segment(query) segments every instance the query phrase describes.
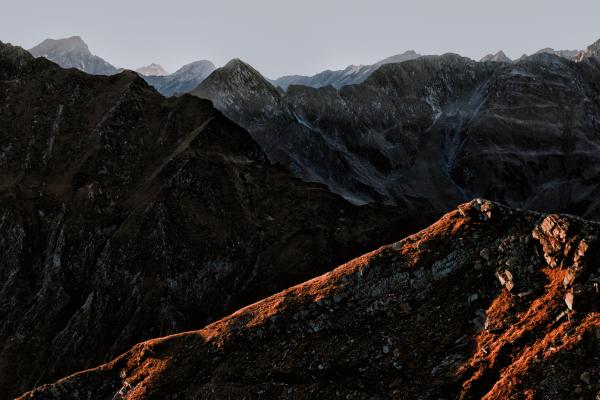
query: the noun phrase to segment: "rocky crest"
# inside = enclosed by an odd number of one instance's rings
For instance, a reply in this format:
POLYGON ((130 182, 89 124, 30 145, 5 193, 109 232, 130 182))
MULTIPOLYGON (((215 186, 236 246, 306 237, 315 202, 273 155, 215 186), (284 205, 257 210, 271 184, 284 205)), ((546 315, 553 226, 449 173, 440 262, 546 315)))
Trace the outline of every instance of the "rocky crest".
POLYGON ((580 52, 575 56, 575 60, 579 62, 580 62, 587 59, 593 59, 598 62, 600 62, 600 40, 599 40, 587 47, 587 49, 580 52))
POLYGON ((507 57, 503 51, 500 51, 495 54, 489 54, 483 57, 480 61, 481 62, 496 62, 511 63, 514 61, 507 57))
POLYGON ((326 274, 240 310, 230 316, 199 330, 140 343, 108 364, 70 376, 54 384, 43 386, 23 396, 22 399, 109 399, 254 398, 302 399, 306 398, 373 399, 396 398, 424 399, 593 398, 600 392, 600 263, 600 225, 573 217, 525 212, 477 199, 459 207, 428 228, 401 241, 368 253, 326 274))
POLYGON ((87 73, 97 75, 112 75, 118 72, 116 68, 101 58, 92 54, 87 45, 79 36, 74 36, 69 38, 54 40, 56 39, 47 39, 38 45, 28 51, 35 57, 44 57, 54 62, 63 68, 75 68, 87 73))
POLYGON ((600 115, 600 65, 592 59, 577 63, 545 53, 527 57, 516 63, 480 63, 452 54, 425 57, 397 64, 385 64, 361 84, 345 86, 339 90, 329 87, 316 89, 302 86, 290 86, 286 92, 276 91, 260 74, 246 71, 247 81, 228 76, 230 69, 218 70, 191 93, 212 100, 217 108, 248 130, 272 160, 284 164, 295 175, 305 180, 324 183, 333 191, 358 204, 376 202, 418 208, 422 206, 443 212, 471 198, 484 197, 519 207, 549 212, 566 212, 592 219, 600 219, 599 147, 600 115))
POLYGON ((353 65, 349 66, 343 70, 327 70, 312 76, 292 75, 281 77, 271 82, 275 86, 287 90, 290 85, 302 85, 316 88, 328 86, 332 86, 338 89, 346 85, 357 84, 362 82, 383 65, 393 63, 398 63, 419 58, 422 56, 411 50, 404 53, 391 56, 372 65, 353 65))
POLYGON ((576 58, 580 51, 578 50, 555 50, 551 48, 544 48, 535 53, 536 54, 543 54, 541 53, 553 54, 570 60, 574 60, 576 58))
POLYGON ((376 246, 394 241, 426 225, 429 217, 424 214, 413 216, 394 208, 376 206, 354 207, 320 185, 308 184, 290 176, 282 167, 272 165, 247 132, 226 118, 207 101, 191 96, 164 98, 130 70, 113 76, 90 76, 79 71, 62 69, 44 58, 35 59, 22 49, 0 43, 0 264, 0 398, 10 398, 33 387, 110 360, 139 341, 201 327, 259 299, 317 275, 376 246))

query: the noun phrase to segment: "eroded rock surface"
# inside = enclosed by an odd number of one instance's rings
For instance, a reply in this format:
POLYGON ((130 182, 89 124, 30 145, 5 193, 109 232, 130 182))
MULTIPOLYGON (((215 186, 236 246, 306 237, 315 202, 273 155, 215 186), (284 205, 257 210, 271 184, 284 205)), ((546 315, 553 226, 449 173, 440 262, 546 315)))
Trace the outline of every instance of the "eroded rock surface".
POLYGON ((595 399, 600 390, 600 264, 598 258, 600 225, 569 216, 545 215, 512 209, 488 201, 476 200, 459 207, 428 228, 401 241, 368 253, 326 274, 247 307, 203 329, 141 343, 108 364, 69 377, 26 394, 22 399, 121 399, 267 398, 414 399, 595 399), (509 289, 497 279, 500 272, 510 276, 513 286, 509 289), (580 271, 572 282, 564 283, 571 270, 580 271), (573 308, 565 303, 565 295, 574 294, 573 308))

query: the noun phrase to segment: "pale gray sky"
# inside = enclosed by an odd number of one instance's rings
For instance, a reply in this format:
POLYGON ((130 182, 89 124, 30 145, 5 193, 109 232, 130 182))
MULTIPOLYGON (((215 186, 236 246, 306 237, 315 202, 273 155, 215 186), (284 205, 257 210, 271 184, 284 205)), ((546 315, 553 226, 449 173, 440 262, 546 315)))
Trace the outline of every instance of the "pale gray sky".
POLYGON ((512 59, 548 46, 557 49, 581 49, 600 38, 600 0, 343 0, 195 0, 2 0, 2 11, 0 15, 0 40, 29 48, 46 38, 57 38, 79 35, 86 41, 92 51, 118 67, 134 68, 153 62, 160 63, 171 72, 186 63, 199 59, 209 59, 219 66, 236 57, 247 61, 268 77, 274 78, 284 74, 311 74, 326 69, 339 69, 351 64, 367 64, 412 48, 422 54, 439 54, 451 51, 477 59, 488 53, 503 49, 512 59))

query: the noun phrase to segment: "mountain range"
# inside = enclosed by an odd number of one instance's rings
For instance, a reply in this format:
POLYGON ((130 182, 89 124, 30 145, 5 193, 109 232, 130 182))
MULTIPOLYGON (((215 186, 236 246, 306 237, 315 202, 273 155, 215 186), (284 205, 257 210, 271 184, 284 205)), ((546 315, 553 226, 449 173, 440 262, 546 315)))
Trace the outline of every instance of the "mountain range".
POLYGON ((370 399, 594 399, 600 392, 600 223, 600 162, 600 41, 577 53, 546 50, 513 61, 500 52, 481 63, 455 54, 423 57, 411 52, 377 64, 308 77, 289 77, 277 84, 238 58, 217 69, 208 60, 191 64, 170 75, 146 75, 116 68, 93 55, 79 37, 43 43, 30 51, 0 43, 0 399, 193 399, 197 398, 370 399))
POLYGON ((422 204, 441 213, 473 197, 485 197, 523 208, 552 212, 567 212, 595 219, 600 219, 599 139, 600 123, 600 66, 592 45, 584 59, 577 63, 552 54, 542 53, 527 57, 516 63, 478 62, 452 54, 422 57, 401 63, 383 65, 361 84, 345 86, 338 90, 332 87, 314 88, 291 85, 286 92, 277 90, 253 68, 237 59, 210 75, 192 94, 209 100, 235 122, 246 128, 274 162, 282 163, 295 175, 305 180, 324 183, 333 191, 358 204, 373 202, 398 205, 410 209, 419 209, 422 204))
POLYGON ((328 273, 258 302, 199 330, 142 342, 111 362, 25 394, 21 399, 142 399, 192 398, 347 399, 517 399, 524 398, 563 399, 594 398, 598 390, 600 335, 600 304, 597 289, 600 273, 597 267, 599 225, 572 218, 512 210, 494 203, 477 200, 459 207, 425 230, 348 262, 328 273))
MULTIPOLYGON (((101 58, 91 54, 88 47, 78 35, 70 38, 60 39, 47 39, 35 47, 29 50, 35 57, 45 57, 65 68, 76 68, 90 74, 111 75, 124 70, 115 67, 101 58)), ((338 89, 344 86, 362 83, 375 71, 384 65, 405 62, 422 56, 414 51, 410 50, 384 59, 371 65, 351 65, 342 70, 327 70, 311 76, 297 75, 286 75, 270 81, 270 83, 285 90, 291 85, 300 85, 318 88, 330 85, 338 89)), ((215 70, 214 64, 206 59, 185 65, 173 74, 169 74, 161 65, 153 63, 135 70, 152 86, 165 96, 179 95, 191 91, 196 87, 215 70)), ((555 50, 551 48, 544 48, 534 54, 546 53, 552 54, 572 60, 585 58, 586 50, 555 50)), ((479 61, 513 62, 502 50, 497 53, 485 56, 479 61)), ((524 55, 519 60, 528 56, 524 55)))
POLYGON ((418 58, 422 56, 411 50, 404 53, 389 57, 372 65, 353 65, 349 66, 343 70, 337 70, 335 71, 327 70, 312 76, 291 75, 281 77, 271 82, 274 85, 280 87, 285 90, 291 85, 303 85, 317 88, 331 85, 336 88, 347 85, 360 83, 367 79, 373 72, 383 65, 393 63, 398 63, 418 58))
POLYGON ((188 95, 164 98, 135 73, 128 70, 112 76, 89 75, 73 69, 64 69, 43 58, 35 59, 23 49, 0 43, 0 239, 0 344, 0 399, 11 398, 33 387, 106 362, 138 342, 156 337, 200 328, 248 304, 320 274, 371 249, 399 239, 427 225, 436 216, 432 213, 415 215, 399 208, 372 205, 357 208, 320 185, 299 181, 280 166, 271 165, 251 136, 216 110, 210 102, 188 95))

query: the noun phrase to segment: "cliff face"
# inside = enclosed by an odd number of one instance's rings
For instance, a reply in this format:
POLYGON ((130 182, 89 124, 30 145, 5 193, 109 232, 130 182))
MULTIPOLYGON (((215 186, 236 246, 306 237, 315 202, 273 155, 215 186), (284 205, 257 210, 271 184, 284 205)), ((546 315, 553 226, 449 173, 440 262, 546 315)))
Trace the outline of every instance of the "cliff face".
POLYGON ((599 392, 600 364, 599 225, 569 216, 547 215, 511 209, 489 201, 475 200, 451 212, 428 228, 401 241, 368 253, 326 274, 247 307, 203 329, 141 343, 111 362, 27 393, 22 399, 94 399, 290 398, 405 398, 409 399, 592 398, 599 392))
POLYGON ((382 66, 361 84, 342 87, 339 91, 331 87, 317 89, 293 85, 285 92, 274 91, 268 82, 255 74, 252 82, 233 86, 226 83, 239 77, 247 67, 224 69, 208 78, 192 94, 213 100, 216 107, 248 130, 266 152, 270 159, 282 163, 297 176, 305 180, 324 183, 333 191, 356 203, 374 202, 404 205, 419 204, 443 212, 472 197, 486 197, 516 206, 550 212, 568 212, 594 219, 600 219, 598 170, 600 118, 600 65, 594 57, 588 57, 578 63, 550 54, 542 53, 511 63, 478 63, 452 54, 430 57, 382 66))
POLYGON ((150 338, 198 328, 252 302, 321 273, 369 249, 397 239, 425 225, 428 215, 409 216, 400 210, 387 207, 355 207, 318 185, 305 183, 289 176, 283 168, 272 165, 248 133, 215 110, 209 102, 190 96, 164 99, 132 71, 108 77, 90 76, 75 70, 64 70, 44 59, 35 59, 23 50, 0 43, 0 254, 0 344, 0 398, 9 398, 38 385, 112 359, 134 344, 150 338))

